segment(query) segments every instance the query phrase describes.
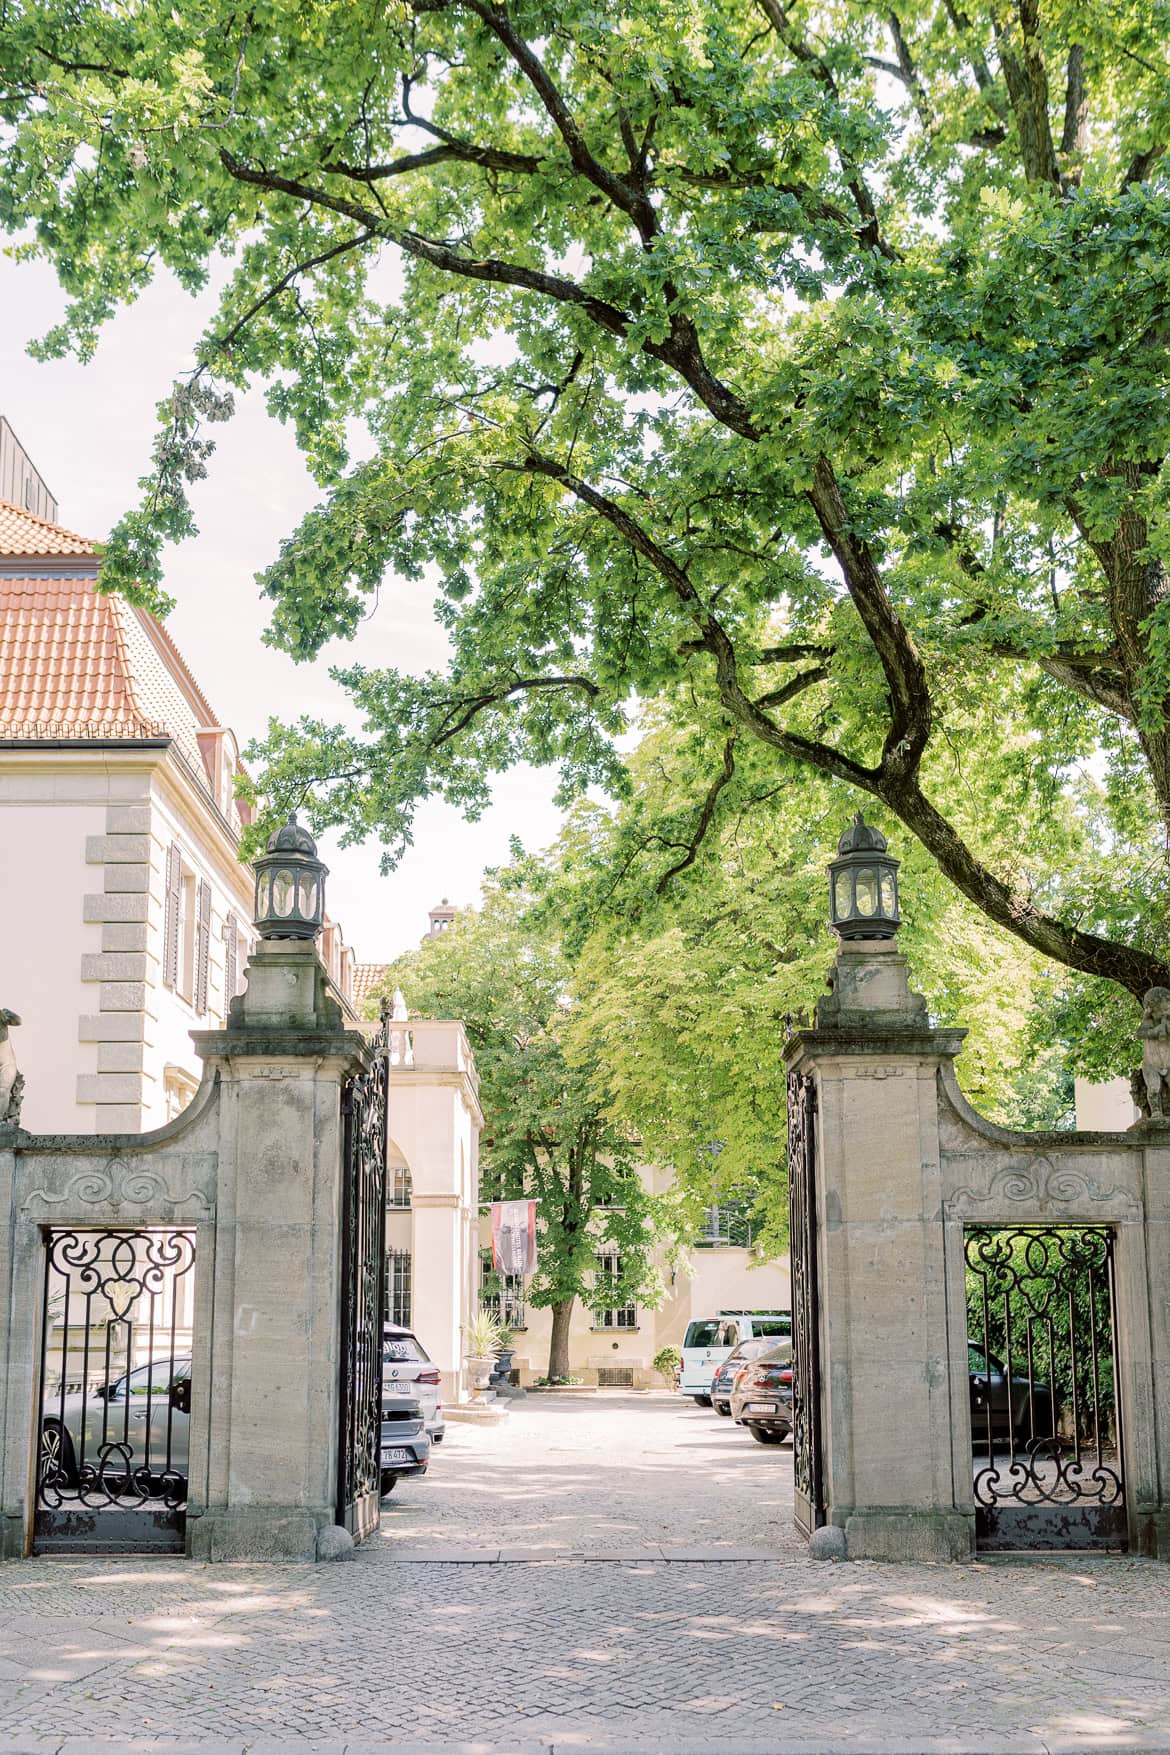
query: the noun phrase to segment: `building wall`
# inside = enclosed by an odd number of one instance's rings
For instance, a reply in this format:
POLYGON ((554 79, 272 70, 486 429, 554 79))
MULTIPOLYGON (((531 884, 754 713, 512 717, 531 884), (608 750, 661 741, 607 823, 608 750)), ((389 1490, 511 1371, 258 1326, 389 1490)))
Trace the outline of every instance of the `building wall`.
POLYGON ((1102 1083, 1093 1083, 1080 1077, 1074 1079, 1075 1122, 1078 1130, 1093 1131, 1122 1131, 1132 1126, 1140 1117, 1134 1102, 1128 1078, 1120 1076, 1102 1083))
POLYGON ((87 837, 104 831, 109 775, 99 772, 55 775, 46 771, 16 773, 0 767, 0 918, 5 922, 3 951, 0 960, 0 1004, 17 1012, 24 1022, 11 1034, 18 1064, 26 1078, 22 1124, 34 1131, 90 1132, 96 1127, 94 1103, 78 1101, 78 1079, 96 1071, 96 1047, 84 1039, 79 1023, 90 1004, 90 989, 81 979, 82 957, 101 949, 101 926, 83 918, 82 902, 91 874, 86 862, 87 837))
POLYGON ((80 746, 68 749, 29 748, 0 753, 0 906, 10 927, 0 968, 4 1004, 24 1019, 12 1038, 26 1082, 22 1121, 30 1130, 67 1133, 134 1132, 160 1125, 188 1101, 200 1074, 188 1032, 224 1020, 224 918, 234 908, 248 942, 251 938, 251 877, 235 860, 235 844, 187 774, 173 763, 166 748, 110 750, 80 746), (208 1004, 203 1014, 163 982, 166 855, 173 839, 194 873, 211 885, 208 1004))
MULTIPOLYGON (((183 777, 160 768, 152 791, 150 821, 148 931, 146 945, 147 1011, 153 1014, 153 1025, 143 1062, 142 1127, 153 1127, 172 1117, 191 1095, 200 1073, 189 1032, 223 1023, 231 996, 225 993, 226 924, 229 913, 236 915, 236 930, 250 947, 252 940, 252 875, 235 857, 235 848, 209 808, 197 809, 184 795, 183 777), (165 932, 167 859, 171 844, 178 845, 183 862, 197 881, 207 881, 211 892, 207 1010, 197 1012, 194 1000, 166 983, 163 962, 165 932)), ((244 955, 237 954, 237 988, 243 981, 244 955)))

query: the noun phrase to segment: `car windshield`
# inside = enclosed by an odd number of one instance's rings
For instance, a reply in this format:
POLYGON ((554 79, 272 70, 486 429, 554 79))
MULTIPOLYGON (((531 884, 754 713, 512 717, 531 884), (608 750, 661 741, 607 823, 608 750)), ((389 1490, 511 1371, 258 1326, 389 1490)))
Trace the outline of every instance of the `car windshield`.
POLYGON ((186 1380, 190 1374, 190 1361, 184 1358, 172 1361, 169 1357, 141 1367, 116 1381, 109 1390, 108 1400, 124 1400, 132 1397, 167 1394, 173 1382, 186 1380))
POLYGON ((779 1363, 787 1364, 791 1362, 792 1354, 792 1348, 790 1340, 773 1345, 758 1355, 756 1362, 760 1364, 779 1363))
POLYGON ((717 1320, 700 1320, 689 1323, 683 1343, 684 1348, 701 1348, 711 1346, 714 1342, 714 1337, 720 1325, 717 1320))
POLYGON ((758 1337, 746 1340, 736 1347, 725 1362, 725 1368, 739 1362, 754 1359, 764 1352, 770 1345, 769 1339, 758 1337))
POLYGON ((781 1313, 771 1317, 754 1317, 751 1322, 755 1335, 767 1337, 788 1336, 791 1332, 791 1317, 789 1313, 781 1313))
POLYGON ((383 1347, 383 1364, 429 1362, 429 1357, 414 1336, 408 1333, 385 1335, 383 1347))

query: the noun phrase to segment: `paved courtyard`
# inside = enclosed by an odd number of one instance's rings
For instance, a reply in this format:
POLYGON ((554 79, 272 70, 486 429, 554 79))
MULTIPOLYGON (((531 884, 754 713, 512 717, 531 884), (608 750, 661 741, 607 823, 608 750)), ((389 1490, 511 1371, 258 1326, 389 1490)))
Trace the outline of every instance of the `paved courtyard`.
POLYGON ((1016 1751, 1170 1749, 1170 1567, 1113 1559, 902 1567, 812 1564, 790 1531, 791 1455, 665 1396, 530 1397, 499 1430, 452 1426, 426 1481, 402 1485, 386 1504, 382 1537, 351 1563, 317 1567, 198 1567, 175 1561, 46 1560, 0 1565, 0 1751, 172 1746, 235 1751, 472 1747, 487 1754, 602 1748, 634 1755, 822 1750, 881 1755, 1016 1755, 1016 1751))

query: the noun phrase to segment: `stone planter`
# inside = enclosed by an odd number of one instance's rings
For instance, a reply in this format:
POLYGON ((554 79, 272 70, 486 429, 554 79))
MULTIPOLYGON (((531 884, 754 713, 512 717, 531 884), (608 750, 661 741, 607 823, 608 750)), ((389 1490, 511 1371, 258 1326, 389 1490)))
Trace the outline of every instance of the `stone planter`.
POLYGON ((490 1381, 493 1386, 504 1387, 509 1386, 515 1350, 509 1347, 497 1350, 494 1361, 494 1366, 490 1381))
POLYGON ((472 1403, 484 1402, 487 1398, 483 1394, 488 1387, 495 1364, 494 1356, 485 1357, 465 1356, 465 1363, 470 1374, 473 1392, 472 1403))

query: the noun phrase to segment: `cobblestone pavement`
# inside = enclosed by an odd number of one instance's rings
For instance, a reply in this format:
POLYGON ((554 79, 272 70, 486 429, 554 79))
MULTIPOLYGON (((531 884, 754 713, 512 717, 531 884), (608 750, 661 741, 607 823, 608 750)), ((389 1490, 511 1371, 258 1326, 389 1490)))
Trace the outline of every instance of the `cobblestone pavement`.
POLYGON ((1170 1568, 1124 1559, 897 1567, 811 1563, 789 1528, 791 1452, 760 1447, 716 1416, 655 1397, 531 1398, 498 1430, 452 1426, 426 1480, 402 1485, 386 1504, 382 1536, 349 1565, 199 1567, 178 1561, 57 1559, 0 1565, 0 1751, 181 1746, 221 1750, 436 1751, 455 1745, 494 1755, 604 1748, 632 1755, 828 1751, 852 1755, 1013 1755, 1067 1749, 1170 1751, 1170 1568))

